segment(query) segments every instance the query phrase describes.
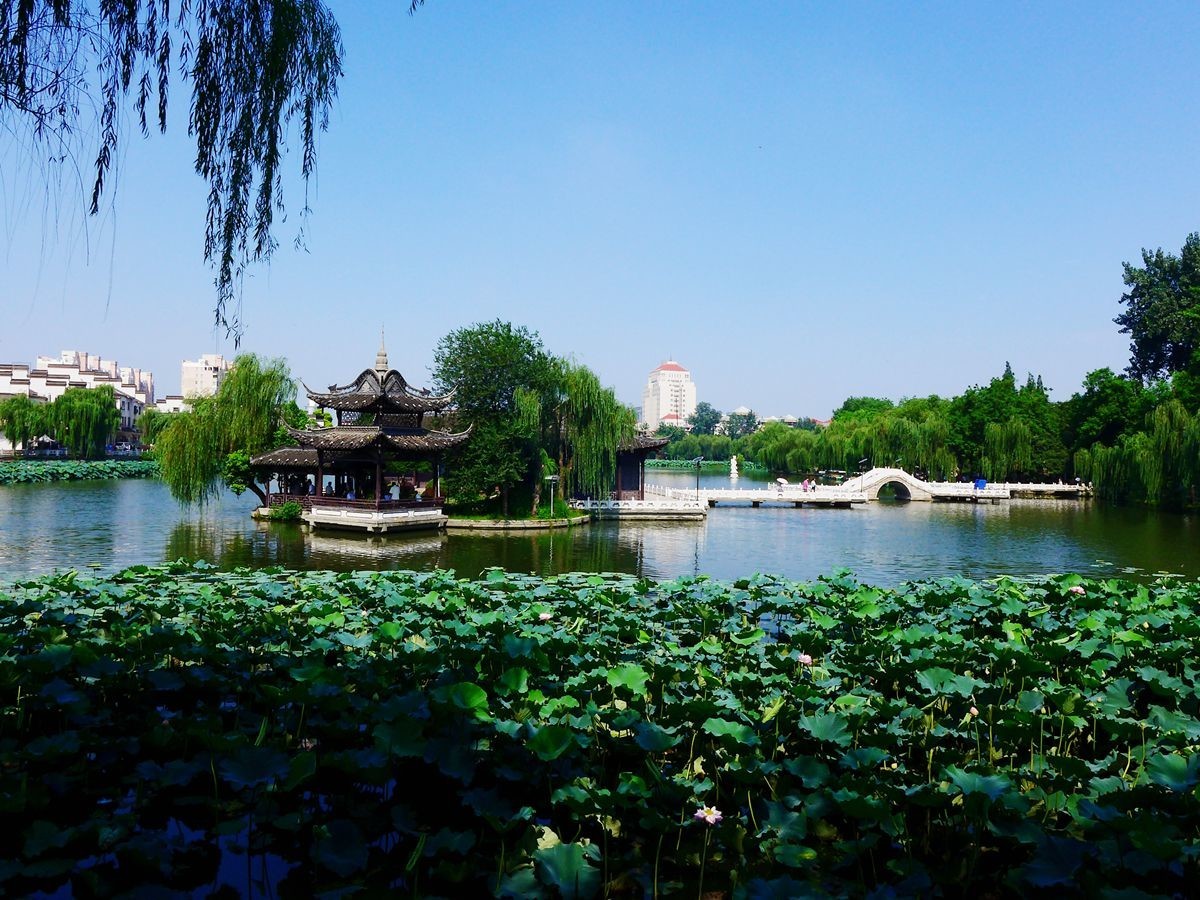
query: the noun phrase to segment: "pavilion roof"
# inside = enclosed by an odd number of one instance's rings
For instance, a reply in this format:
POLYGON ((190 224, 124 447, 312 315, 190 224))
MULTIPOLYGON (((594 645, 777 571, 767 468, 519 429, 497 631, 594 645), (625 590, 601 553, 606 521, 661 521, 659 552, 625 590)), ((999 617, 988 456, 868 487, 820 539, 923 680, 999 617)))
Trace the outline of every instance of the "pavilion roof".
POLYGON ((658 450, 669 444, 670 438, 639 434, 634 436, 631 440, 622 442, 618 448, 619 452, 649 452, 658 450))
POLYGON ((304 385, 308 397, 320 407, 344 411, 367 412, 424 412, 439 411, 449 406, 454 398, 454 391, 444 395, 437 395, 426 389, 418 389, 410 386, 399 372, 393 369, 383 373, 366 368, 354 381, 346 385, 331 385, 327 392, 315 391, 304 385))
POLYGON ((251 465, 258 466, 269 466, 277 469, 292 468, 315 468, 317 464, 317 453, 316 449, 285 447, 263 453, 251 458, 251 465))
POLYGON ((340 426, 328 428, 298 429, 285 425, 286 432, 304 448, 337 451, 353 451, 373 446, 410 452, 437 452, 448 449, 466 440, 470 434, 470 430, 453 434, 422 429, 385 429, 378 426, 340 426))

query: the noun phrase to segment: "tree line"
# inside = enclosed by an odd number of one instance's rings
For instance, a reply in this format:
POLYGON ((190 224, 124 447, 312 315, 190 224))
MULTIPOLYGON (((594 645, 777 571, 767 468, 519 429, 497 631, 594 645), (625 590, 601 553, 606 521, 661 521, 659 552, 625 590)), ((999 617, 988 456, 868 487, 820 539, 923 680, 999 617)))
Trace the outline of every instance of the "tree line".
POLYGON ((689 431, 665 429, 671 441, 666 454, 673 458, 727 459, 735 454, 788 474, 805 474, 831 470, 854 471, 861 466, 898 466, 934 480, 981 476, 993 481, 1083 479, 1107 499, 1173 507, 1194 505, 1200 477, 1200 234, 1189 234, 1180 254, 1142 250, 1142 266, 1124 263, 1123 311, 1114 320, 1130 338, 1130 363, 1122 374, 1105 367, 1087 373, 1080 390, 1063 402, 1054 402, 1040 376, 1031 374, 1020 382, 1010 366, 986 384, 969 387, 958 396, 901 399, 850 397, 836 410, 827 428, 770 423, 744 434, 713 434, 711 406, 699 403, 689 431))

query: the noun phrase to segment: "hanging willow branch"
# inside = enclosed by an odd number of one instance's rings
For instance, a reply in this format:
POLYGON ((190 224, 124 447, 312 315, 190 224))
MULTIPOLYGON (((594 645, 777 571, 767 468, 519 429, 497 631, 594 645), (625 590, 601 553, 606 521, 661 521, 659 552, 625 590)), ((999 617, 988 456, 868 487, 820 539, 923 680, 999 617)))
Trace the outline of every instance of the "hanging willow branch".
POLYGON ((567 451, 569 482, 576 491, 593 496, 605 496, 615 481, 617 448, 634 436, 635 416, 629 408, 622 405, 612 390, 603 386, 591 370, 582 365, 567 364, 564 371, 563 438, 567 451))
MULTIPOLYGON (((277 425, 282 407, 295 398, 296 386, 283 359, 261 361, 251 353, 237 358, 214 397, 191 400, 192 410, 173 417, 159 436, 155 448, 163 479, 176 499, 185 503, 202 503, 215 497, 222 488, 222 477, 229 455, 236 452, 254 455, 275 446, 277 425)), ((245 485, 261 495, 261 491, 253 483, 245 485)))
MULTIPOLYGON (((293 128, 299 141, 299 174, 305 187, 315 170, 317 133, 325 128, 340 76, 343 49, 337 22, 321 0, 110 0, 94 4, 79 0, 0 0, 0 127, 25 138, 30 159, 72 164, 79 153, 95 153, 89 200, 91 214, 97 214, 120 153, 121 112, 127 108, 136 115, 143 134, 151 123, 166 131, 169 88, 174 77, 190 85, 192 98, 187 130, 196 142, 195 169, 209 184, 203 256, 216 268, 215 323, 239 338, 241 325, 236 300, 242 276, 249 263, 268 260, 277 244, 272 232, 275 216, 284 210, 282 157, 293 128)), ((301 222, 309 211, 305 195, 301 222)))

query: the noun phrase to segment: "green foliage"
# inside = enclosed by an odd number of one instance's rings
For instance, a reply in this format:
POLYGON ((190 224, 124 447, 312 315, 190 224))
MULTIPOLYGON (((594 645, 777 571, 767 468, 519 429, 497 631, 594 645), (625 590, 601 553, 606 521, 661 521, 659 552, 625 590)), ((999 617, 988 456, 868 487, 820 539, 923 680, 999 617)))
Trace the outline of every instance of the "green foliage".
POLYGON ((451 452, 446 460, 449 476, 445 483, 451 497, 469 502, 498 488, 507 508, 507 494, 516 483, 532 478, 541 422, 541 399, 556 383, 555 363, 543 348, 540 336, 523 326, 515 327, 510 323, 496 320, 454 330, 439 341, 434 353, 433 378, 441 391, 455 390, 457 428, 472 427, 472 438, 451 452))
POLYGON ((159 473, 158 463, 151 460, 102 460, 94 461, 56 460, 50 461, 24 460, 11 462, 0 462, 0 485, 40 483, 69 480, 157 477, 159 473))
POLYGON ((746 413, 730 413, 725 424, 725 433, 732 441, 753 434, 758 428, 759 422, 754 412, 750 411, 746 413))
POLYGON ((0 430, 14 447, 29 449, 37 438, 53 431, 53 424, 49 405, 36 402, 26 395, 18 394, 0 403, 0 430))
POLYGON ((223 483, 238 493, 250 488, 265 504, 265 495, 255 483, 249 467, 249 457, 287 443, 287 434, 279 430, 279 422, 294 401, 296 387, 284 359, 262 361, 251 353, 238 357, 214 396, 193 399, 191 410, 177 415, 161 432, 154 448, 164 479, 176 499, 186 503, 202 503, 216 495, 223 483))
POLYGON ((702 435, 713 435, 721 420, 721 412, 705 401, 699 401, 693 413, 688 420, 690 430, 693 434, 702 435))
POLYGON ((111 385, 102 385, 94 388, 69 388, 50 405, 50 418, 55 439, 66 448, 73 457, 84 459, 103 458, 106 446, 120 426, 120 414, 116 404, 115 393, 111 385))
POLYGON ((145 134, 151 122, 166 131, 169 85, 174 77, 182 78, 192 92, 187 131, 196 141, 195 170, 209 186, 204 257, 216 266, 216 323, 239 334, 240 322, 230 312, 244 268, 252 261, 269 258, 276 245, 272 229, 276 213, 283 210, 283 163, 289 131, 297 129, 299 172, 305 184, 315 170, 317 133, 325 129, 341 72, 342 38, 332 14, 320 0, 197 0, 179 5, 160 0, 89 3, 82 0, 5 0, 0 3, 0 121, 4 131, 21 135, 33 159, 73 163, 81 156, 96 153, 90 195, 91 214, 96 214, 117 161, 123 154, 119 140, 127 112, 135 116, 145 134))
POLYGON ((147 407, 136 421, 136 426, 140 433, 141 442, 146 445, 154 445, 163 430, 179 413, 164 413, 154 407, 147 407))
POLYGON ((1127 434, 1137 430, 1152 407, 1161 400, 1161 388, 1157 391, 1144 387, 1140 381, 1113 373, 1111 369, 1103 368, 1088 373, 1084 379, 1082 392, 1074 394, 1063 406, 1064 443, 1074 451, 1087 448, 1099 443, 1110 447, 1127 434))
POLYGON ((0 590, 0 681, 8 694, 0 788, 0 822, 12 845, 0 890, 15 896, 73 892, 81 876, 95 895, 222 885, 223 872, 245 868, 245 845, 280 860, 279 896, 339 892, 450 896, 594 896, 624 893, 695 896, 704 888, 761 896, 1034 894, 1056 885, 1085 894, 1188 895, 1196 882, 1200 827, 1199 585, 1171 581, 1148 586, 1067 576, 977 583, 952 578, 880 591, 841 574, 806 585, 760 576, 731 585, 699 578, 656 584, 626 576, 569 575, 544 579, 493 570, 476 582, 446 573, 217 572, 179 564, 98 577, 69 571, 0 590), (692 813, 714 805, 722 818, 710 826, 692 813))
POLYGON ((552 470, 560 476, 560 496, 569 490, 592 495, 607 495, 615 478, 617 446, 634 435, 634 416, 588 368, 545 353, 537 333, 499 320, 456 330, 441 340, 435 352, 434 379, 443 390, 456 389, 459 424, 473 427, 472 438, 449 457, 447 486, 454 498, 468 502, 499 488, 507 515, 508 490, 521 481, 529 485, 532 509, 539 507, 543 477, 552 470))
POLYGON ((1120 298, 1126 309, 1114 319, 1123 334, 1130 334, 1130 363, 1127 370, 1131 377, 1144 380, 1162 377, 1188 368, 1200 346, 1200 233, 1191 233, 1186 239, 1179 257, 1160 248, 1153 253, 1142 249, 1142 268, 1124 262, 1124 282, 1128 289, 1120 298))
POLYGON ((839 408, 833 412, 832 420, 861 419, 870 419, 893 408, 895 404, 890 399, 862 396, 847 398, 839 408))
POLYGON ((1019 388, 1011 366, 1006 364, 1004 373, 983 387, 971 387, 950 402, 947 417, 950 429, 949 446, 963 471, 969 474, 991 472, 990 480, 1013 480, 1031 476, 1041 479, 1058 477, 1066 470, 1068 453, 1062 438, 1061 414, 1039 377, 1030 375, 1019 388), (1002 426, 998 433, 994 428, 990 442, 987 434, 988 426, 1002 426))
POLYGON ((556 433, 551 452, 557 451, 558 458, 563 461, 563 475, 569 487, 580 493, 591 496, 606 496, 615 481, 617 448, 633 438, 636 423, 634 413, 619 401, 612 389, 604 387, 590 369, 578 364, 567 363, 563 365, 561 402, 556 414, 556 433))
POLYGON ((272 521, 289 522, 296 522, 301 521, 303 514, 303 508, 299 502, 293 501, 288 501, 278 506, 270 508, 269 516, 272 521))

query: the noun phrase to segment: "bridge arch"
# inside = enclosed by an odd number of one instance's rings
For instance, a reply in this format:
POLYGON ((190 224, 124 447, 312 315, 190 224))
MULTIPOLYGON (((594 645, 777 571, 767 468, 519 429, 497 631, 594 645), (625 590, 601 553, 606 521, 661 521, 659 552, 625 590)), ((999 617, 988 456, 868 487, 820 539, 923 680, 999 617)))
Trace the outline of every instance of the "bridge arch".
POLYGON ((891 486, 894 490, 894 495, 896 500, 903 502, 912 501, 912 493, 907 485, 902 480, 891 480, 880 483, 869 495, 869 499, 878 501, 880 492, 885 488, 891 486))
POLYGON ((874 501, 878 500, 880 490, 887 485, 895 485, 898 500, 931 501, 933 497, 928 484, 902 469, 896 468, 875 468, 848 481, 844 486, 852 490, 858 490, 866 494, 868 499, 874 501))

